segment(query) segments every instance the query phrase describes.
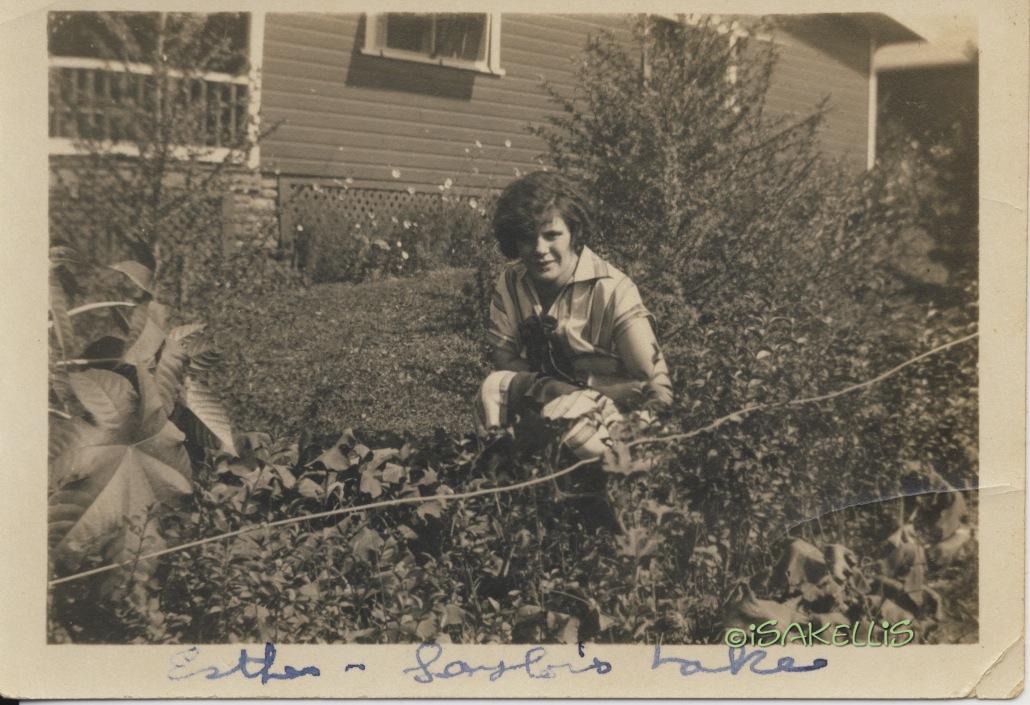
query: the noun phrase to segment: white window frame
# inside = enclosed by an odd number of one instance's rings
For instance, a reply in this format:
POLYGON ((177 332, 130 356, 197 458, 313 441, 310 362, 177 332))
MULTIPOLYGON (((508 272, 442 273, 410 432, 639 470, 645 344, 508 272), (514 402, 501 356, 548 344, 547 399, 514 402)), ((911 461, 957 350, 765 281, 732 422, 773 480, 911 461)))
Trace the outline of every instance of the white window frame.
POLYGON ((364 43, 361 49, 363 55, 380 57, 474 71, 495 76, 505 76, 505 71, 500 64, 501 13, 497 12, 475 13, 484 14, 486 18, 484 37, 486 44, 485 59, 472 61, 447 57, 431 57, 423 53, 398 49, 386 46, 386 13, 367 13, 364 43))
MULTIPOLYGON (((220 72, 205 72, 191 77, 215 83, 231 83, 248 87, 248 115, 251 119, 248 128, 248 135, 254 146, 242 160, 250 169, 257 169, 260 164, 260 147, 256 141, 259 134, 258 117, 260 113, 260 72, 263 59, 263 42, 265 22, 265 11, 252 11, 250 15, 248 31, 248 57, 250 68, 249 74, 232 74, 220 72)), ((87 57, 52 56, 48 57, 48 67, 56 68, 98 69, 144 75, 153 75, 153 67, 148 64, 87 57)), ((173 157, 184 160, 193 157, 203 162, 220 163, 230 157, 232 150, 225 147, 184 146, 172 150, 173 157)), ((63 137, 48 137, 48 151, 50 155, 82 155, 90 152, 83 139, 63 137)), ((97 143, 104 153, 124 156, 139 157, 138 145, 126 141, 103 140, 97 143)), ((185 72, 169 68, 168 75, 172 77, 185 77, 185 72)))
POLYGON ((876 147, 878 124, 878 76, 875 66, 874 58, 877 48, 877 38, 871 34, 869 42, 869 76, 867 104, 868 113, 867 120, 868 127, 867 140, 866 169, 871 170, 876 166, 877 153, 876 147))

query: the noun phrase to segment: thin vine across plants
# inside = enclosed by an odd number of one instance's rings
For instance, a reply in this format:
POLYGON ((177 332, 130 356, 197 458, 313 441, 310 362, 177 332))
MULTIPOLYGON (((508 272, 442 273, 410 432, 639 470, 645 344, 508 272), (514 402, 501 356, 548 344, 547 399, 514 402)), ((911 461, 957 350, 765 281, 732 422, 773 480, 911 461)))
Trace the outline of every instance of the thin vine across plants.
MULTIPOLYGON (((424 496, 398 498, 356 506, 340 508, 246 526, 236 530, 182 544, 48 581, 48 588, 132 565, 148 560, 195 548, 260 530, 265 530, 307 521, 408 504, 419 504, 435 501, 445 502, 513 492, 549 482, 570 474, 581 467, 597 462, 602 458, 592 458, 579 461, 558 471, 513 484, 458 493, 447 493, 424 496)), ((825 401, 872 386, 925 359, 978 337, 978 331, 961 338, 945 343, 903 362, 872 378, 826 394, 746 407, 722 416, 705 425, 689 431, 663 436, 642 438, 626 443, 627 447, 649 444, 670 443, 685 440, 716 429, 728 421, 742 419, 746 414, 825 401)))

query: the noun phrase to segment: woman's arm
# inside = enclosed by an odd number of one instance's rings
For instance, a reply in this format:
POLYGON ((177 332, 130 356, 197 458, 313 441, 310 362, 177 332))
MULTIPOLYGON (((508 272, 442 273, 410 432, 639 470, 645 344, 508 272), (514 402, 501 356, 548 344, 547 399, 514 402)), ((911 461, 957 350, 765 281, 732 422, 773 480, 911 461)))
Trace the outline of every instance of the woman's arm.
POLYGON ((518 351, 521 347, 519 327, 516 322, 518 318, 518 307, 512 296, 513 287, 509 286, 507 280, 511 272, 510 268, 506 268, 498 276, 489 308, 489 322, 486 333, 486 340, 491 345, 494 371, 512 371, 516 372, 531 371, 528 362, 521 357, 518 351))
POLYGON ((648 392, 652 399, 664 406, 671 405, 673 398, 668 368, 657 342, 652 326, 648 318, 640 317, 628 323, 616 342, 616 349, 628 375, 637 380, 645 381, 648 392))

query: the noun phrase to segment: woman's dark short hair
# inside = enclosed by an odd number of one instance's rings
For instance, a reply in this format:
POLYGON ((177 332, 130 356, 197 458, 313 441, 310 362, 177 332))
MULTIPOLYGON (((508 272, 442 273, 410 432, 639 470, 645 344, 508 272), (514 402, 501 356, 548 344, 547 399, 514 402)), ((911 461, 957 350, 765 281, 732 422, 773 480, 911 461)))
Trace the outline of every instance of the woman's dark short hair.
POLYGON ((504 189, 497 202, 493 219, 493 231, 503 255, 509 259, 516 259, 518 255, 518 241, 536 234, 541 218, 552 208, 556 209, 569 228, 574 249, 578 253, 591 237, 593 229, 586 200, 575 186, 566 178, 554 172, 538 171, 528 174, 512 182, 504 189))

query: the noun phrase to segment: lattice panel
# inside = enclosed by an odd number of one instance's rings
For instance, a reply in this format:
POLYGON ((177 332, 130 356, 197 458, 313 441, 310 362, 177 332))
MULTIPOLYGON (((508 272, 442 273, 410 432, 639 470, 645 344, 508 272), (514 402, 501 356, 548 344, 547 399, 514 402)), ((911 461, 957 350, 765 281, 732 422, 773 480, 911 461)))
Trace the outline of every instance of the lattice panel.
POLYGON ((331 185, 315 182, 284 181, 280 186, 280 204, 281 244, 286 247, 292 247, 298 233, 313 229, 322 234, 349 232, 354 223, 388 219, 403 212, 417 210, 424 212, 440 207, 440 198, 438 194, 397 190, 355 188, 344 185, 331 185))
POLYGON ((327 210, 355 219, 366 219, 372 216, 391 215, 411 207, 426 208, 435 208, 439 202, 439 197, 434 194, 416 192, 340 187, 328 187, 318 184, 301 184, 291 183, 289 198, 285 205, 297 214, 310 214, 312 210, 327 210))
MULTIPOLYGON (((112 206, 105 197, 96 195, 107 187, 102 175, 94 173, 86 176, 75 189, 58 186, 50 188, 49 217, 49 236, 51 243, 62 242, 72 246, 84 260, 106 265, 127 259, 139 259, 139 253, 134 250, 131 244, 139 224, 134 218, 135 213, 128 203, 121 209, 112 206)), ((191 210, 170 218, 164 222, 165 232, 185 235, 183 222, 193 221, 191 234, 221 240, 223 201, 219 197, 195 201, 191 210)), ((175 190, 169 190, 166 197, 170 200, 175 199, 175 190)))
POLYGON ((412 268, 440 266, 447 256, 471 256, 489 225, 490 212, 496 194, 453 188, 448 184, 445 191, 420 192, 413 189, 382 189, 358 187, 337 179, 283 177, 278 182, 279 205, 280 248, 298 270, 313 272, 329 267, 335 276, 357 276, 347 268, 362 261, 369 247, 382 247, 388 242, 405 243, 405 256, 412 268))

